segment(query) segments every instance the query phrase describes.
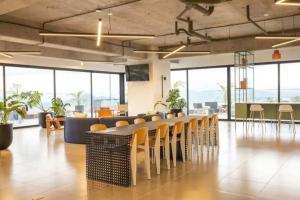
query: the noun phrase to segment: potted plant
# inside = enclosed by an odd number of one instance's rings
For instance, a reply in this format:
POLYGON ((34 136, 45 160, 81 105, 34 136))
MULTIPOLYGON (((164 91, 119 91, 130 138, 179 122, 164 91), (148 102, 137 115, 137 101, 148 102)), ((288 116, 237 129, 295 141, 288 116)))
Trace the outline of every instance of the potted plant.
POLYGON ((38 121, 39 125, 43 128, 46 128, 46 118, 47 114, 53 115, 53 112, 50 112, 50 108, 46 109, 43 104, 41 98, 43 94, 38 91, 31 91, 33 92, 28 92, 30 93, 31 101, 34 102, 35 107, 39 109, 41 112, 38 113, 38 121))
POLYGON ((0 101, 0 114, 1 112, 0 121, 0 150, 2 150, 6 149, 11 145, 13 138, 13 124, 9 123, 8 122, 8 118, 10 114, 14 112, 18 114, 21 118, 24 118, 27 112, 29 106, 30 107, 35 106, 35 102, 36 103, 31 95, 31 92, 25 92, 27 93, 22 93, 19 95, 13 95, 6 98, 2 101, 0 101))
POLYGON ((168 98, 167 98, 166 102, 170 103, 169 104, 170 113, 178 115, 177 114, 180 112, 182 112, 182 110, 185 106, 186 108, 186 101, 182 98, 180 98, 180 92, 178 88, 174 88, 174 89, 169 90, 168 98))
POLYGON ((51 104, 51 109, 54 113, 55 117, 65 117, 66 111, 67 111, 67 107, 71 105, 68 103, 64 104, 61 98, 53 98, 51 102, 52 106, 51 104))
POLYGON ((82 112, 83 114, 84 110, 84 106, 81 101, 82 100, 81 97, 83 93, 83 91, 77 91, 79 92, 71 93, 69 94, 73 97, 72 101, 76 103, 75 108, 75 112, 82 112))

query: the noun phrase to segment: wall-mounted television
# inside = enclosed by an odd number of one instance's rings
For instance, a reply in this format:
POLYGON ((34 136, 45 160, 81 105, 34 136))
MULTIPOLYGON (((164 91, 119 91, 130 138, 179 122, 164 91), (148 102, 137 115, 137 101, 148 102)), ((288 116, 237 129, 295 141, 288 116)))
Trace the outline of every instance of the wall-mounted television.
POLYGON ((149 64, 140 64, 138 65, 126 65, 125 70, 126 68, 126 81, 149 81, 149 64))

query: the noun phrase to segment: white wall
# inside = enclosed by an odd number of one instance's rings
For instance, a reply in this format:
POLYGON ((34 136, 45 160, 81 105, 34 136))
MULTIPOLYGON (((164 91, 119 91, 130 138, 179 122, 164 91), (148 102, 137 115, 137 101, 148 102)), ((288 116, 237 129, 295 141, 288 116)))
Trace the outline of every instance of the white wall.
POLYGON ((154 106, 155 102, 162 99, 161 94, 162 96, 161 77, 162 75, 167 78, 164 82, 164 97, 166 97, 168 92, 170 88, 170 65, 168 61, 164 60, 159 60, 156 56, 152 56, 147 62, 150 66, 150 81, 142 82, 128 82, 128 107, 129 115, 136 115, 142 113, 146 113, 154 110, 154 106))
MULTIPOLYGON (((206 67, 210 66, 229 65, 233 65, 234 63, 234 54, 232 53, 228 53, 224 54, 217 54, 209 55, 184 58, 179 59, 179 64, 171 64, 171 68, 173 69, 180 68, 185 68, 206 67)), ((282 57, 281 61, 300 60, 300 46, 297 46, 293 47, 282 48, 278 49, 280 50, 282 57)), ((272 58, 273 49, 268 49, 270 50, 265 50, 255 51, 254 54, 255 63, 268 62, 275 62, 272 58)))

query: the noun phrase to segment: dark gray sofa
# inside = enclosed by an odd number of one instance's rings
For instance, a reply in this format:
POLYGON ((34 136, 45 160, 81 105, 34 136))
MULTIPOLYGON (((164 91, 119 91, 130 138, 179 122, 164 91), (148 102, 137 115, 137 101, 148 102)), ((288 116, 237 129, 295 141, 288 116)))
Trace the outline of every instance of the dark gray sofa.
MULTIPOLYGON (((123 116, 119 116, 121 117, 98 118, 84 118, 66 117, 64 125, 64 138, 65 142, 70 143, 81 144, 85 144, 85 139, 86 131, 90 131, 90 126, 94 124, 105 124, 108 128, 113 127, 115 127, 116 122, 121 120, 128 121, 130 125, 134 123, 134 119, 135 119, 141 116, 134 116, 129 117, 123 116)), ((151 121, 151 117, 155 115, 145 115, 147 116, 142 116, 146 121, 151 121)), ((157 114, 160 115, 163 119, 163 114, 157 114)))

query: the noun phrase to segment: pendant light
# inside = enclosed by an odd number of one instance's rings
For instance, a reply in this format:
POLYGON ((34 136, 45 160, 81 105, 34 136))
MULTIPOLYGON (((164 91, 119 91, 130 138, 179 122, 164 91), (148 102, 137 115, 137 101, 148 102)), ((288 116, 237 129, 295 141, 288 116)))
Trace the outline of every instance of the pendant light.
POLYGON ((279 50, 277 49, 275 49, 272 55, 272 59, 275 60, 280 60, 281 58, 281 54, 279 50))

